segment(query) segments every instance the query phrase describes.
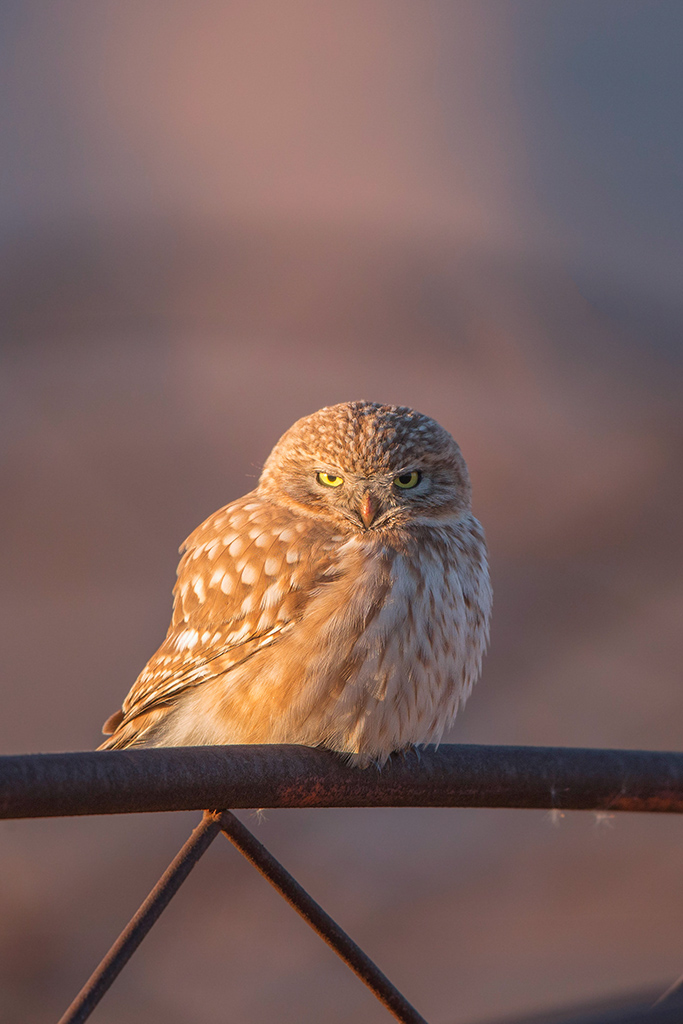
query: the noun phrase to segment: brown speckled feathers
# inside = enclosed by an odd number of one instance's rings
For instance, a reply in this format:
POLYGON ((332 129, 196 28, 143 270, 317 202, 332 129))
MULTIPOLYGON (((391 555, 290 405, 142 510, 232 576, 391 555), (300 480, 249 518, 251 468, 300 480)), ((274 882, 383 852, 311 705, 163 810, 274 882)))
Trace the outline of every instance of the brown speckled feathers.
POLYGON ((211 515, 187 540, 178 570, 173 617, 166 639, 140 675, 120 710, 104 727, 113 733, 102 747, 220 743, 289 742, 326 745, 350 755, 357 764, 384 760, 393 750, 440 738, 476 679, 487 640, 491 599, 482 529, 470 513, 470 485, 465 463, 452 437, 435 422, 409 409, 358 402, 326 408, 297 422, 274 447, 255 491, 211 515))

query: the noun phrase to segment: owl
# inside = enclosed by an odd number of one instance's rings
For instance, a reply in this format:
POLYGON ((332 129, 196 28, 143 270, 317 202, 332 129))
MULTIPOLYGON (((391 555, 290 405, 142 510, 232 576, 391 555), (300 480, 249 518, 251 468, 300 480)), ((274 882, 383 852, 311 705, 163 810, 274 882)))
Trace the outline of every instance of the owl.
POLYGON ((471 491, 467 466, 453 437, 435 421, 411 409, 360 401, 329 406, 297 421, 274 446, 255 490, 212 514, 182 545, 171 623, 166 637, 102 732, 110 735, 100 749, 217 744, 289 743, 322 746, 341 753, 354 765, 383 764, 392 752, 439 740, 477 680, 487 642, 492 598, 483 530, 471 511, 471 491))

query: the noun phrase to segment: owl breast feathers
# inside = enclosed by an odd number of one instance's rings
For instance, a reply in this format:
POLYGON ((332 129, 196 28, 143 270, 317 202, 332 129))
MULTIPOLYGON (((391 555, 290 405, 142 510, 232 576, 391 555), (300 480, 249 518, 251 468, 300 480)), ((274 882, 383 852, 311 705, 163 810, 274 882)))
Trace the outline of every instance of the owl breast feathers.
POLYGON ((491 600, 484 534, 470 510, 470 485, 466 465, 452 436, 434 421, 408 408, 353 402, 325 408, 296 422, 277 443, 266 463, 256 490, 211 515, 183 544, 169 633, 103 731, 111 734, 101 748, 247 743, 293 743, 324 746, 346 754, 354 764, 383 763, 392 751, 439 740, 476 681, 487 642, 491 600))

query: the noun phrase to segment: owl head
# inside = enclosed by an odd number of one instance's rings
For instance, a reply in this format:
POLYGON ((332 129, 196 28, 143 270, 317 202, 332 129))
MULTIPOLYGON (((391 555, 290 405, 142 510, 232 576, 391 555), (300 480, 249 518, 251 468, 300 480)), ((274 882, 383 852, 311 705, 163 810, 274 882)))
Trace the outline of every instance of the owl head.
POLYGON ((471 491, 467 466, 453 437, 435 421, 410 408, 358 401, 327 407, 297 421, 280 439, 267 459, 259 483, 260 492, 301 512, 326 518, 345 531, 363 532, 430 520, 434 521, 469 511, 471 491))

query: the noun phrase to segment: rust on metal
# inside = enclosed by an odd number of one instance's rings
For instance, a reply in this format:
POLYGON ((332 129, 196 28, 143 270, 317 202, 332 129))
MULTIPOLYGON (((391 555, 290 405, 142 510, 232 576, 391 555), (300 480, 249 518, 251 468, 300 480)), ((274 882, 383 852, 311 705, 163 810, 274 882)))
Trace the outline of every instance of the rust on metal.
POLYGON ((656 796, 640 797, 623 794, 615 795, 607 809, 615 811, 662 813, 680 813, 680 795, 674 792, 663 793, 656 796))
POLYGON ((245 746, 137 749, 0 757, 0 817, 14 818, 202 809, 206 807, 256 808, 261 807, 492 807, 683 813, 683 753, 562 748, 447 745, 392 757, 382 769, 349 767, 340 757, 326 750, 289 745, 255 745, 245 746))
POLYGON ((370 989, 378 999, 403 1024, 426 1024, 425 1020, 375 964, 370 958, 321 907, 234 814, 225 810, 219 817, 221 828, 236 848, 245 856, 282 896, 370 989))

